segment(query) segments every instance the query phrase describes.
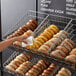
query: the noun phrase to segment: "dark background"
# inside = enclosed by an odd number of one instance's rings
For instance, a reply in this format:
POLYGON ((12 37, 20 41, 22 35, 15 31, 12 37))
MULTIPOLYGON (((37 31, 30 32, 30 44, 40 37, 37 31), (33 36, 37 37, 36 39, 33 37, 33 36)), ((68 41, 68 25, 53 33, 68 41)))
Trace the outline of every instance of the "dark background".
MULTIPOLYGON (((76 16, 70 15, 66 15, 66 0, 43 0, 46 1, 51 1, 51 4, 49 4, 48 8, 54 9, 63 10, 64 12, 64 14, 53 13, 45 11, 47 12, 45 13, 49 13, 50 14, 51 13, 52 14, 65 16, 72 18, 75 18, 76 20, 76 16)), ((42 11, 40 10, 41 6, 41 0, 38 0, 38 11, 42 11)), ((73 0, 73 4, 74 2, 76 0, 73 0)), ((76 9, 76 5, 75 3, 75 7, 76 9)), ((76 12, 75 13, 76 15, 76 12)))

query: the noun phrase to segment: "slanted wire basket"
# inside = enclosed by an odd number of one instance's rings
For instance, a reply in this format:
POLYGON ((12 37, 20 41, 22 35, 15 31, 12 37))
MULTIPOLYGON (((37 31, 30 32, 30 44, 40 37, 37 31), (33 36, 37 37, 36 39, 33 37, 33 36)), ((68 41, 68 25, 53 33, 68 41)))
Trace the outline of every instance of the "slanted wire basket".
MULTIPOLYGON (((4 68, 3 71, 8 72, 10 74, 15 76, 20 76, 20 75, 10 71, 6 69, 5 69, 5 66, 7 66, 12 60, 15 59, 16 57, 22 53, 26 55, 28 54, 29 56, 31 56, 31 59, 29 61, 34 65, 37 64, 38 61, 41 60, 40 56, 36 55, 33 54, 33 53, 25 52, 23 51, 23 52, 16 52, 17 51, 13 52, 13 54, 8 58, 8 60, 3 64, 4 68), (34 56, 36 56, 34 57, 34 56), (35 58, 35 57, 37 57, 35 58), (34 56, 33 56, 34 55, 34 56)), ((54 76, 54 75, 60 68, 59 66, 56 66, 52 72, 52 73, 50 73, 51 76, 54 76)), ((17 50, 13 48, 14 50, 17 50)), ((18 49, 17 49, 18 50, 18 49)))
MULTIPOLYGON (((38 26, 34 31, 35 35, 36 38, 39 34, 40 36, 40 32, 41 34, 44 30, 45 29, 49 26, 49 25, 54 24, 57 26, 59 26, 57 27, 61 30, 64 30, 68 32, 70 36, 70 40, 71 38, 75 43, 76 40, 75 39, 76 35, 74 31, 76 31, 75 29, 76 25, 75 27, 76 21, 76 20, 74 20, 70 18, 59 16, 50 14, 50 15, 45 14, 47 13, 41 13, 32 11, 28 11, 30 12, 22 17, 22 19, 11 29, 14 31, 10 32, 12 31, 11 30, 8 32, 7 33, 4 37, 5 38, 11 34, 20 27, 20 26, 25 24, 30 18, 33 18, 37 20, 39 25, 38 26), (16 28, 17 26, 17 29, 14 28, 16 28), (13 29, 16 29, 14 30, 13 30, 13 29)), ((21 53, 25 51, 26 53, 27 54, 31 56, 34 56, 35 61, 37 57, 38 60, 38 58, 41 59, 48 61, 48 62, 56 64, 60 66, 65 67, 70 69, 70 65, 71 66, 76 64, 71 64, 63 60, 61 60, 51 57, 52 56, 47 56, 41 53, 35 52, 37 51, 32 51, 27 49, 16 46, 11 46, 13 47, 8 47, 10 48, 15 50, 15 51, 21 52, 21 53)), ((11 57, 4 63, 4 67, 9 64, 10 61, 14 59, 13 56, 11 57)), ((56 41, 57 43, 58 38, 56 41)), ((53 43, 52 47, 54 45, 53 43)), ((50 49, 52 48, 51 46, 50 49)), ((16 53, 18 52, 14 52, 16 53)), ((15 58, 15 55, 14 56, 15 58)))
POLYGON ((30 19, 34 19, 37 20, 38 24, 39 25, 44 19, 47 15, 44 13, 40 13, 35 11, 29 10, 28 12, 27 10, 23 16, 19 18, 18 22, 14 25, 10 25, 12 26, 8 29, 10 30, 6 30, 8 31, 3 35, 2 40, 4 40, 10 35, 14 32, 20 27, 26 24, 30 19), (38 16, 37 17, 37 15, 38 15, 38 16))

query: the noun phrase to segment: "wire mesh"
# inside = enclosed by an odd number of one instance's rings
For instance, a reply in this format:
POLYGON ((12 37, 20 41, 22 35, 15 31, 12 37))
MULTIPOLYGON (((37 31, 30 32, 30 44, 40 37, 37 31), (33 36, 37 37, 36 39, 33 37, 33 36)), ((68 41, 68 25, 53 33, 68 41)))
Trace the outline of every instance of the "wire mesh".
MULTIPOLYGON (((36 37, 42 33, 46 28, 52 24, 57 25, 60 30, 64 30, 68 32, 70 36, 70 40, 71 38, 75 43, 76 41, 75 37, 76 39, 76 28, 75 30, 76 26, 75 23, 76 25, 76 20, 74 20, 70 18, 60 16, 54 15, 48 14, 50 15, 44 14, 46 13, 42 13, 31 11, 30 10, 27 14, 22 17, 18 23, 15 23, 17 24, 13 27, 12 28, 10 31, 8 31, 4 37, 5 38, 11 34, 21 26, 25 24, 30 18, 36 19, 38 22, 38 27, 34 30, 35 36, 36 37)), ((30 60, 34 63, 35 63, 40 59, 46 60, 47 61, 51 63, 51 62, 58 65, 63 67, 67 67, 68 69, 72 69, 69 67, 74 66, 76 67, 76 64, 72 64, 67 62, 67 61, 57 59, 50 56, 43 55, 42 53, 35 52, 27 49, 16 46, 12 46, 12 49, 16 50, 14 51, 18 51, 18 52, 14 52, 8 60, 4 63, 4 67, 8 64, 9 64, 12 59, 18 55, 16 54, 19 54, 25 51, 26 53, 27 54, 31 56, 34 56, 32 60, 30 60), (19 51, 20 50, 22 51, 19 51)), ((53 45, 52 45, 48 51, 53 48, 55 48, 53 46, 55 45, 61 36, 62 35, 60 35, 53 45)))

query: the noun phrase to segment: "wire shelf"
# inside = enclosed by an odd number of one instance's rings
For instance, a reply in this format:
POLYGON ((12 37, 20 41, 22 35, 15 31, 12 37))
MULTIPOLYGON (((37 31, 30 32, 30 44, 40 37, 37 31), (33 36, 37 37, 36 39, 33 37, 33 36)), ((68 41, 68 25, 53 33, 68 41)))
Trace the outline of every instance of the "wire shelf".
POLYGON ((50 75, 52 76, 53 75, 54 76, 53 73, 54 75, 56 70, 57 72, 57 68, 64 67, 68 68, 69 70, 73 70, 69 67, 72 66, 73 66, 73 64, 69 64, 68 62, 61 60, 63 61, 61 61, 50 56, 47 56, 41 53, 33 52, 27 49, 19 47, 20 46, 13 47, 15 46, 10 46, 12 47, 8 47, 11 49, 16 51, 8 58, 8 60, 3 64, 4 70, 2 67, 2 70, 9 73, 10 74, 15 75, 13 76, 18 76, 20 75, 13 73, 15 72, 11 72, 5 69, 6 65, 8 65, 12 60, 16 58, 16 56, 17 56, 22 53, 26 55, 28 55, 32 57, 30 58, 32 59, 28 60, 34 64, 35 64, 39 61, 37 60, 41 60, 41 59, 45 61, 45 62, 49 62, 49 64, 54 63, 56 65, 56 69, 54 69, 52 74, 50 75), (59 63, 59 64, 58 65, 58 63, 59 63))
MULTIPOLYGON (((18 46, 13 46, 13 45, 8 48, 10 48, 16 51, 17 52, 14 52, 14 53, 19 52, 17 53, 23 53, 32 57, 33 59, 34 57, 36 61, 36 59, 41 59, 46 61, 50 63, 53 63, 57 65, 62 67, 66 67, 66 68, 75 70, 76 68, 70 68, 72 67, 70 66, 75 66, 76 67, 76 64, 74 63, 70 63, 61 59, 61 60, 53 57, 51 56, 47 56, 44 54, 36 51, 32 51, 28 49, 22 48, 18 46), (58 63, 59 63, 59 64, 58 65, 58 63)), ((8 64, 6 63, 12 60, 10 59, 13 59, 13 57, 10 58, 9 56, 9 58, 4 64, 4 66, 8 64)), ((13 55, 14 55, 15 54, 13 54, 13 55)))
MULTIPOLYGON (((17 56, 22 53, 26 55, 28 53, 24 52, 15 52, 17 51, 13 52, 13 53, 3 65, 3 67, 7 67, 5 66, 8 65, 12 60, 16 58, 16 56, 17 56)), ((34 65, 40 60, 42 59, 38 57, 39 58, 35 57, 37 58, 34 58, 33 55, 29 61, 34 65)), ((9 73, 15 76, 19 76, 20 75, 13 72, 9 71, 8 70, 4 68, 4 71, 9 73)), ((16 50, 13 48, 12 48, 12 49, 16 50)), ((29 55, 30 55, 30 54, 29 53, 29 55)))
MULTIPOLYGON (((76 28, 75 30, 76 25, 74 24, 76 24, 76 20, 70 18, 54 15, 50 15, 52 14, 47 15, 46 13, 42 13, 31 11, 29 11, 28 14, 24 15, 16 25, 9 31, 7 33, 4 37, 4 39, 7 39, 5 38, 11 34, 20 27, 20 26, 25 24, 30 18, 30 17, 37 20, 38 22, 38 27, 34 30, 35 36, 36 37, 42 33, 49 25, 53 24, 57 26, 59 26, 57 27, 61 30, 67 31, 69 33, 70 37, 70 39, 74 41, 76 44, 76 38, 75 40, 76 36, 76 28), (17 29, 16 27, 17 25, 17 29)), ((54 58, 51 56, 47 56, 41 53, 37 52, 37 49, 34 49, 34 51, 30 50, 20 47, 12 45, 8 48, 14 49, 12 50, 18 51, 13 53, 16 53, 12 55, 4 64, 4 69, 5 67, 11 60, 12 58, 13 60, 13 56, 16 56, 14 55, 18 53, 16 52, 21 53, 25 52, 27 55, 34 56, 33 59, 34 59, 33 62, 35 61, 36 63, 36 60, 41 59, 42 59, 50 63, 53 63, 62 67, 67 67, 65 68, 76 70, 76 63, 71 63, 64 60, 65 59, 61 60, 56 58, 54 58), (71 68, 71 66, 74 66, 74 68, 71 68)), ((53 45, 52 43, 52 45, 49 49, 49 50, 53 48, 55 47, 53 47, 57 42, 57 40, 58 42, 60 38, 62 34, 61 34, 55 42, 53 45)))
POLYGON ((20 27, 24 25, 31 19, 35 19, 38 23, 38 25, 42 22, 47 15, 44 13, 37 12, 35 11, 30 10, 26 12, 23 16, 19 18, 18 22, 14 25, 12 27, 12 24, 8 31, 4 34, 2 40, 4 40, 10 35, 14 32, 20 27), (38 16, 37 17, 37 15, 38 15, 38 16))

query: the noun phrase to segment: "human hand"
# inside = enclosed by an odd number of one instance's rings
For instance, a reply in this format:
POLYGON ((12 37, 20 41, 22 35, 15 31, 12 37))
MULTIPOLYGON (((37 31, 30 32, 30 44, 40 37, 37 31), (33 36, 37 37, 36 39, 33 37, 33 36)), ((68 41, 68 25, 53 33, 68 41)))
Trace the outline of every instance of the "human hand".
POLYGON ((17 37, 17 41, 20 41, 21 42, 28 38, 28 37, 32 35, 33 32, 30 30, 29 30, 22 35, 17 37))

